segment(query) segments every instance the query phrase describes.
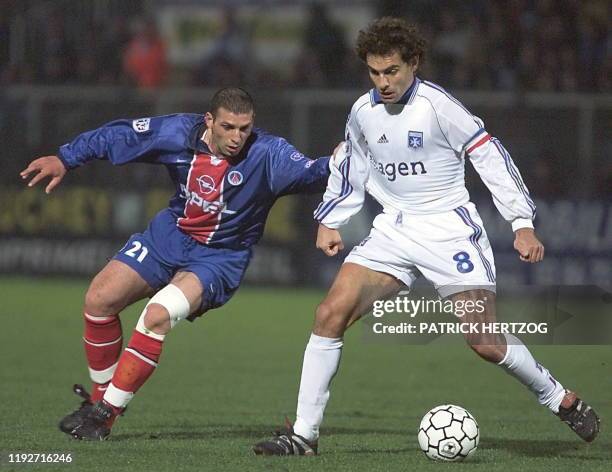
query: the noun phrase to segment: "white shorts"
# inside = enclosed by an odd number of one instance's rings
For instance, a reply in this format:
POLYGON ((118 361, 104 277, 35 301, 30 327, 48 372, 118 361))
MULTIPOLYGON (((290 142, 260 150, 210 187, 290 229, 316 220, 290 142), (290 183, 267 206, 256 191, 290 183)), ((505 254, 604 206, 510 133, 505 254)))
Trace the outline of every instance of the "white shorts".
POLYGON ((471 202, 452 211, 436 214, 418 215, 382 213, 375 218, 371 232, 359 245, 355 246, 344 262, 355 263, 379 272, 390 274, 404 283, 410 288, 420 273, 433 284, 440 296, 444 297, 470 289, 481 288, 495 292, 496 273, 492 250, 481 219, 473 203, 471 202))

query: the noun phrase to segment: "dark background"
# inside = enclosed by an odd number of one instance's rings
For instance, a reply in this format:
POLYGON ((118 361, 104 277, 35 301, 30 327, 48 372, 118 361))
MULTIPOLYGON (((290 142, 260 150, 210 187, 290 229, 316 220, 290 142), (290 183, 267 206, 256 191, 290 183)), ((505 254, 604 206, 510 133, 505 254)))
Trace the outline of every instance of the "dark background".
MULTIPOLYGON (((511 229, 494 210, 490 196, 468 164, 468 189, 479 207, 495 250, 500 283, 590 283, 612 286, 611 140, 612 110, 609 11, 606 1, 478 1, 290 2, 274 1, 240 2, 177 1, 0 1, 0 139, 4 149, 0 179, 0 273, 89 275, 97 271, 132 232, 141 231, 150 217, 163 207, 172 191, 162 166, 132 165, 116 169, 104 161, 71 172, 53 196, 45 196, 41 189, 25 190, 17 174, 32 158, 56 152, 57 147, 81 132, 118 117, 140 117, 176 112, 203 113, 216 86, 244 85, 257 101, 257 125, 283 136, 312 157, 328 154, 342 137, 345 119, 353 101, 370 87, 366 72, 352 50, 356 29, 365 27, 369 20, 385 14, 401 15, 417 23, 429 42, 429 52, 419 76, 440 83, 485 121, 488 130, 507 146, 538 206, 537 227, 547 248, 547 260, 534 268, 518 262, 513 251, 511 229), (200 50, 190 48, 203 38, 200 50)), ((327 260, 315 252, 312 212, 320 197, 284 198, 272 214, 264 240, 248 273, 251 283, 327 284, 340 260, 327 260)), ((349 247, 366 235, 377 207, 371 202, 343 233, 349 247)))

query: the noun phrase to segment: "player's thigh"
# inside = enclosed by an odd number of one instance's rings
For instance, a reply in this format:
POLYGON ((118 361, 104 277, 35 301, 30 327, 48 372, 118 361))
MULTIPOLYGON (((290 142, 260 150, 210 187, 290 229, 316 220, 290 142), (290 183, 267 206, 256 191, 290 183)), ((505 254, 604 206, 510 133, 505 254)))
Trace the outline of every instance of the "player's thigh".
POLYGON ((188 318, 191 321, 210 310, 218 308, 226 304, 238 290, 250 261, 252 253, 250 249, 244 250, 236 250, 209 248, 203 245, 193 245, 186 256, 187 261, 175 275, 171 283, 184 290, 186 296, 190 303, 191 312, 188 318))
POLYGON ((358 264, 348 262, 343 264, 327 295, 318 307, 315 319, 314 333, 323 336, 337 333, 338 330, 342 331, 353 323, 370 310, 375 300, 387 298, 397 293, 405 285, 392 275, 373 270, 358 264))
POLYGON ((87 291, 85 299, 85 311, 94 316, 102 316, 115 315, 132 303, 152 295, 155 291, 135 270, 123 262, 113 259, 94 277, 87 291))

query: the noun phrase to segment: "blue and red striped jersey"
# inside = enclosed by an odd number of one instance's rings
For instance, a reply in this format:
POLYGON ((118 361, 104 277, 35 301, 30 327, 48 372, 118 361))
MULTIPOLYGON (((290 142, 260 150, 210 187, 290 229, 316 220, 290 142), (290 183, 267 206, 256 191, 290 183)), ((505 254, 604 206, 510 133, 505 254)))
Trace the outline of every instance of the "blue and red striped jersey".
POLYGON ((73 169, 95 159, 106 159, 117 166, 133 162, 143 162, 165 165, 177 189, 169 204, 169 208, 176 220, 179 228, 201 243, 216 247, 242 249, 252 246, 261 238, 267 216, 276 199, 287 194, 320 192, 325 188, 329 174, 329 156, 311 161, 283 138, 271 134, 261 129, 254 128, 241 153, 233 159, 218 159, 201 139, 206 127, 203 116, 195 114, 176 114, 133 120, 116 120, 97 129, 80 134, 71 142, 60 147, 58 155, 68 169, 73 169))

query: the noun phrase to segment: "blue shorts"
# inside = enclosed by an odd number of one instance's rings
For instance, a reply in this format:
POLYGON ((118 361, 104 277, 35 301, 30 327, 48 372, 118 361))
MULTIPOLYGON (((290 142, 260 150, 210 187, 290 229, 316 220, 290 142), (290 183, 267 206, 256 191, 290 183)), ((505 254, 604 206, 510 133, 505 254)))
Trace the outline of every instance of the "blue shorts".
POLYGON ((177 227, 175 217, 166 209, 156 215, 144 233, 133 234, 125 245, 113 258, 132 267, 152 288, 157 290, 167 285, 175 274, 180 271, 192 272, 200 279, 203 288, 202 306, 198 314, 223 305, 229 300, 238 288, 251 258, 252 249, 236 250, 220 248, 212 248, 199 243, 177 227))

